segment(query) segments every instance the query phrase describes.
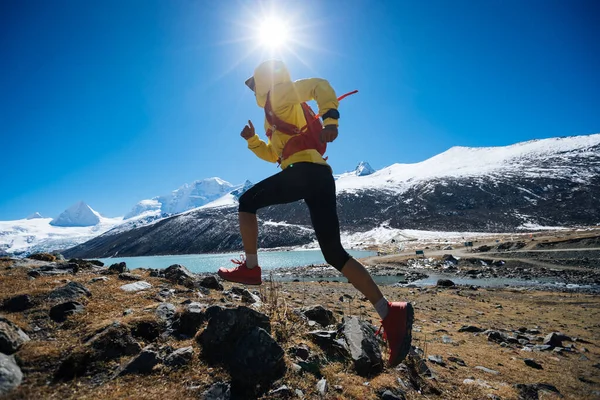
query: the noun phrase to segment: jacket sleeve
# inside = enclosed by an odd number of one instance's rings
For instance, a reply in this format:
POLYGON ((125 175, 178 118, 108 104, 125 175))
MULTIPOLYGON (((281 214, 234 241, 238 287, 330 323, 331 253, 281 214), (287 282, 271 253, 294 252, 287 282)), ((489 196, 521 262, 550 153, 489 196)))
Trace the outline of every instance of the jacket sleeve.
POLYGON ((260 139, 258 135, 254 135, 254 136, 247 140, 248 148, 253 152, 260 158, 268 162, 276 163, 278 161, 279 157, 275 151, 272 147, 270 142, 266 143, 260 139))
MULTIPOLYGON (((323 115, 331 109, 337 109, 339 105, 335 91, 331 86, 327 80, 318 78, 301 79, 293 82, 293 90, 286 90, 281 100, 282 105, 298 104, 304 102, 312 100, 316 100, 319 110, 319 114, 323 115)), ((324 125, 338 125, 338 120, 329 118, 324 121, 324 125)))

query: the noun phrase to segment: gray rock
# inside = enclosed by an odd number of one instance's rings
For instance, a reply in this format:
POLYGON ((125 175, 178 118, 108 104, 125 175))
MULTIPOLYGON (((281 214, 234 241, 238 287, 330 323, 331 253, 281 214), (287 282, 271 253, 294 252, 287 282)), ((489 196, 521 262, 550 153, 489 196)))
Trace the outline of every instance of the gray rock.
POLYGON ((63 302, 52 307, 49 312, 50 318, 56 322, 64 322, 68 317, 77 313, 82 313, 85 309, 84 305, 78 302, 74 301, 63 302))
POLYGON ((315 321, 321 325, 325 327, 336 323, 335 317, 331 311, 325 308, 320 305, 310 307, 302 308, 300 311, 307 319, 315 321))
POLYGON ((295 389, 295 392, 296 396, 300 398, 300 399, 304 399, 304 395, 303 391, 299 389, 295 389))
POLYGON ((127 272, 128 270, 125 262, 119 262, 121 263, 116 263, 109 266, 108 270, 110 273, 119 274, 127 272))
POLYGON ((292 389, 285 385, 282 386, 269 392, 269 398, 278 399, 288 399, 294 397, 295 393, 292 389))
POLYGON ((19 312, 24 311, 30 308, 34 305, 32 297, 26 294, 14 296, 4 300, 2 307, 2 309, 11 312, 19 312))
POLYGON ((379 344, 370 326, 365 322, 360 320, 356 317, 344 317, 341 330, 348 347, 350 355, 353 361, 356 372, 361 376, 367 376, 376 374, 383 369, 383 362, 379 344))
POLYGON ((283 376, 285 372, 284 351, 270 335, 271 328, 269 318, 265 315, 246 307, 238 307, 234 309, 227 309, 217 306, 211 306, 205 312, 209 324, 196 338, 203 348, 202 353, 209 363, 222 363, 229 371, 234 383, 238 384, 242 387, 250 387, 255 388, 259 386, 266 388, 272 382, 283 376))
POLYGON ((404 400, 406 399, 404 395, 402 394, 398 395, 389 390, 385 390, 381 395, 381 400, 404 400))
POLYGON ((453 341, 451 337, 444 335, 442 337, 442 342, 445 344, 449 344, 453 343, 453 341))
POLYGON ((174 283, 182 285, 187 287, 192 288, 196 285, 197 281, 197 276, 191 272, 185 267, 181 265, 177 264, 173 264, 164 270, 164 277, 168 280, 174 283))
POLYGON ((437 286, 440 287, 451 287, 455 286, 455 283, 452 281, 448 279, 439 279, 437 282, 437 286))
POLYGON ((105 282, 109 280, 109 278, 104 276, 100 277, 95 277, 90 280, 89 283, 93 283, 100 282, 100 281, 105 282))
POLYGON ((179 334, 190 337, 194 337, 198 330, 206 320, 205 312, 207 305, 195 302, 193 302, 186 305, 178 320, 174 324, 174 330, 179 334))
POLYGON ((142 276, 136 274, 128 273, 120 273, 118 276, 119 279, 126 281, 139 281, 143 279, 142 276))
POLYGON ((328 355, 331 357, 338 357, 345 358, 349 357, 347 343, 342 339, 337 339, 337 331, 333 330, 329 331, 321 330, 313 331, 307 333, 308 337, 324 351, 328 355))
POLYGON ((501 332, 492 330, 485 331, 486 334, 487 332, 488 341, 492 341, 498 343, 508 342, 508 336, 505 334, 501 332))
POLYGON ((481 366, 476 366, 474 368, 490 374, 498 375, 501 374, 497 371, 481 366))
POLYGON ((552 346, 548 345, 534 345, 532 348, 533 351, 545 351, 552 350, 552 346))
POLYGON ((121 368, 114 376, 121 376, 129 374, 143 374, 150 373, 155 366, 161 362, 161 359, 159 355, 151 346, 146 346, 140 353, 134 357, 121 368))
POLYGON ((428 357, 428 360, 433 363, 437 364, 441 366, 445 366, 446 364, 441 356, 437 355, 432 355, 428 357))
POLYGON ((22 331, 18 326, 9 320, 2 317, 0 317, 0 353, 3 353, 7 355, 10 355, 16 352, 22 345, 30 340, 29 336, 22 331))
POLYGON ((161 320, 166 321, 172 321, 175 316, 176 312, 176 306, 170 303, 162 303, 156 308, 155 312, 156 316, 161 320))
POLYGON ((538 383, 536 384, 516 384, 515 387, 519 393, 519 400, 535 400, 539 399, 538 391, 543 391, 556 394, 561 397, 562 396, 556 387, 552 385, 544 383, 538 383))
POLYGON ((571 339, 567 336, 561 333, 556 332, 552 332, 545 337, 543 343, 544 345, 548 345, 554 347, 563 347, 562 341, 570 341, 571 339))
POLYGON ((231 400, 231 391, 229 383, 220 382, 212 385, 209 389, 202 393, 202 400, 231 400))
POLYGON ((49 293, 48 297, 52 300, 73 301, 78 299, 82 297, 90 297, 91 293, 86 287, 81 284, 77 282, 70 282, 63 286, 55 289, 49 293))
POLYGON ((270 383, 282 377, 286 371, 286 367, 284 359, 284 351, 278 343, 273 339, 269 333, 262 328, 254 327, 245 335, 240 338, 234 348, 233 355, 228 365, 229 370, 233 381, 238 383, 244 387, 253 387, 258 384, 268 387, 270 383))
POLYGON ((85 344, 94 350, 96 358, 100 360, 112 360, 127 355, 133 355, 140 352, 141 347, 130 334, 128 328, 117 322, 102 329, 97 333, 86 341, 85 344))
POLYGON ((223 287, 219 282, 215 276, 207 276, 198 280, 198 285, 205 288, 223 291, 223 287))
POLYGON ((19 386, 22 381, 23 375, 21 370, 15 361, 14 356, 10 356, 0 353, 0 396, 6 395, 15 388, 19 386))
POLYGON ((145 281, 140 281, 128 284, 127 284, 120 287, 121 290, 128 292, 134 292, 146 290, 152 288, 151 284, 145 281))
POLYGON ((304 344, 303 344, 290 348, 291 355, 292 354, 304 361, 306 361, 310 355, 310 351, 309 347, 304 344))
POLYGON ((448 360, 457 364, 461 366, 466 366, 466 363, 462 359, 455 357, 451 356, 447 358, 449 359, 448 360))
POLYGON ((156 340, 165 330, 167 324, 163 321, 159 321, 152 319, 148 319, 146 320, 141 320, 133 322, 132 325, 131 332, 134 337, 142 339, 147 342, 151 342, 156 340))
POLYGON ((320 396, 324 396, 327 394, 328 390, 328 384, 326 379, 324 378, 322 378, 322 379, 318 381, 316 385, 316 389, 320 396))
POLYGON ((532 368, 540 370, 543 369, 542 365, 538 363, 534 360, 532 359, 525 359, 524 362, 526 365, 532 368))
POLYGON ((170 367, 176 368, 177 367, 181 367, 189 364, 192 360, 194 352, 193 347, 189 346, 182 348, 178 349, 168 355, 165 359, 164 364, 170 367))
POLYGON ((234 287, 231 289, 231 293, 241 297, 241 300, 246 303, 251 304, 260 303, 260 298, 257 296, 251 293, 248 289, 238 287, 234 287))
POLYGON ((475 326, 469 325, 464 325, 460 328, 459 328, 458 332, 469 332, 474 333, 483 332, 486 330, 475 326))

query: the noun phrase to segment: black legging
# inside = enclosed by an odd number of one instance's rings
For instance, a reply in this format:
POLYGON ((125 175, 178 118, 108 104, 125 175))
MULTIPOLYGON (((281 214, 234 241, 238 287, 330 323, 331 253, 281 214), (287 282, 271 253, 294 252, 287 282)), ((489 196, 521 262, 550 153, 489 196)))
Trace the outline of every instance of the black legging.
POLYGON ((288 203, 304 199, 308 207, 313 227, 322 252, 326 261, 340 272, 350 257, 341 245, 339 223, 336 206, 335 182, 329 166, 305 162, 290 165, 282 171, 256 184, 239 198, 239 212, 255 213, 260 209, 272 205, 288 203))

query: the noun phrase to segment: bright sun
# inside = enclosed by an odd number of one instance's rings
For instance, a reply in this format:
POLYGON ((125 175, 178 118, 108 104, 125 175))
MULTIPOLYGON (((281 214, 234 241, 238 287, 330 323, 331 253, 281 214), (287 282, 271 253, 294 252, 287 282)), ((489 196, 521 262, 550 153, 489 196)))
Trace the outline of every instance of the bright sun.
POLYGON ((273 49, 277 49, 285 45, 288 39, 288 30, 284 23, 280 20, 279 20, 272 17, 268 18, 261 24, 258 32, 260 44, 265 47, 273 49))

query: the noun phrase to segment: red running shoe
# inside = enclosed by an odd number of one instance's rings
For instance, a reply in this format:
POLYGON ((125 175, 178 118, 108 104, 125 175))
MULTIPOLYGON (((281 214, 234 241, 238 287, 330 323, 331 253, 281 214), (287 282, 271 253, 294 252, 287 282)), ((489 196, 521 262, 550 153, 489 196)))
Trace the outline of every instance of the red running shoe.
MULTIPOLYGON (((414 318, 414 311, 412 305, 406 302, 388 302, 389 310, 387 317, 382 321, 383 333, 383 337, 387 340, 390 353, 388 363, 390 367, 395 366, 404 360, 411 348, 412 332, 412 326, 414 318)), ((376 332, 379 334, 381 328, 376 332)))
POLYGON ((223 268, 223 267, 218 270, 218 274, 222 279, 233 282, 249 285, 259 285, 262 283, 261 274, 261 269, 259 265, 251 269, 247 268, 246 261, 234 260, 230 260, 238 266, 230 269, 223 268))

